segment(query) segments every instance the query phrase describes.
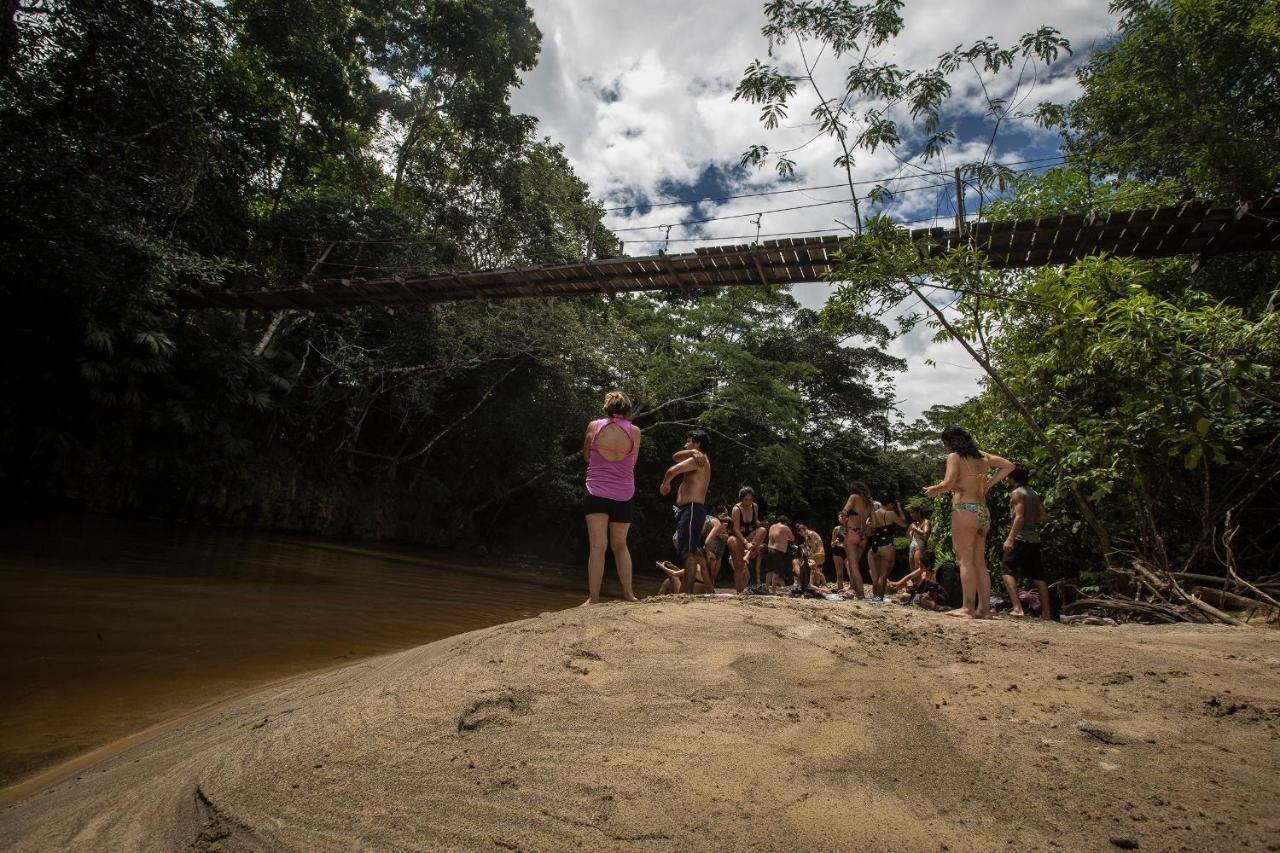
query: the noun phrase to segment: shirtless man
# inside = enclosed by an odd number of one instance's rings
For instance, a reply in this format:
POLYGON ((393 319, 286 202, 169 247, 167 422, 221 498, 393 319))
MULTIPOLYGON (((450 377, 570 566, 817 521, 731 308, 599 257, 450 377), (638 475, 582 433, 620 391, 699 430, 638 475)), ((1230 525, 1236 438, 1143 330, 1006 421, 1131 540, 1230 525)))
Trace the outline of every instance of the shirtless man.
POLYGON ((802 579, 802 586, 824 586, 825 580, 822 571, 825 560, 825 553, 824 544, 820 535, 802 523, 797 523, 796 527, 802 547, 800 556, 795 560, 794 570, 796 575, 802 579))
MULTIPOLYGON (((787 575, 798 571, 792 565, 790 555, 791 547, 795 541, 794 535, 789 525, 789 519, 785 516, 779 516, 777 521, 768 528, 768 539, 767 566, 769 574, 776 574, 783 584, 787 575)), ((795 582, 798 587, 801 581, 797 572, 795 582)))
MULTIPOLYGON (((660 489, 662 496, 670 495, 673 479, 681 477, 676 499, 677 521, 676 546, 680 554, 687 577, 698 577, 698 566, 705 563, 704 543, 701 535, 707 515, 705 501, 711 478, 711 466, 707 454, 709 447, 709 436, 702 429, 694 429, 687 434, 684 447, 672 455, 675 462, 665 473, 660 489)), ((693 584, 688 584, 687 591, 692 594, 693 584)))

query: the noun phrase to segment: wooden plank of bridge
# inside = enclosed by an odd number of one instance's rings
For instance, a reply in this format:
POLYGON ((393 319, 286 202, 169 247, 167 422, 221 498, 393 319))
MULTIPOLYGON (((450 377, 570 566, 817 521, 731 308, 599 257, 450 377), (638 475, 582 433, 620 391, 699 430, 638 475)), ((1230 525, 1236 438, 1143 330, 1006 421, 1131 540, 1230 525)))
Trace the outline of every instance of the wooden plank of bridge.
MULTIPOLYGON (((761 246, 742 245, 697 249, 693 252, 652 258, 603 259, 593 263, 546 264, 534 267, 363 280, 342 278, 276 290, 176 293, 174 299, 183 307, 216 307, 270 310, 347 307, 358 304, 430 303, 453 300, 584 293, 611 293, 626 290, 668 290, 739 284, 779 285, 820 279, 832 264, 831 256, 841 242, 839 234, 768 241, 761 246)), ((1213 207, 1201 201, 1086 216, 1079 214, 1050 215, 1034 220, 967 223, 964 233, 942 228, 914 229, 910 238, 929 242, 928 254, 933 255, 971 240, 986 253, 993 269, 1070 262, 1101 251, 1138 257, 1280 249, 1280 196, 1259 200, 1253 208, 1213 207)))

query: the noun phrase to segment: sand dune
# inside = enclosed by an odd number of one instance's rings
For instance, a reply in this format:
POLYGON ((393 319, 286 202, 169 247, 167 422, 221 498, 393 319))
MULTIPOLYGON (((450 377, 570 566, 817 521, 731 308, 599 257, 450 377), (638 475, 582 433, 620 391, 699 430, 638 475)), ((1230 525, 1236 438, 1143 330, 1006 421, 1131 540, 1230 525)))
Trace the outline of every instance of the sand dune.
POLYGON ((480 631, 320 674, 274 689, 124 752, 0 813, 0 847, 10 850, 238 850, 685 848, 953 850, 1280 849, 1280 633, 1210 627, 1072 628, 1011 620, 977 623, 886 605, 759 599, 665 600, 565 611, 480 631))

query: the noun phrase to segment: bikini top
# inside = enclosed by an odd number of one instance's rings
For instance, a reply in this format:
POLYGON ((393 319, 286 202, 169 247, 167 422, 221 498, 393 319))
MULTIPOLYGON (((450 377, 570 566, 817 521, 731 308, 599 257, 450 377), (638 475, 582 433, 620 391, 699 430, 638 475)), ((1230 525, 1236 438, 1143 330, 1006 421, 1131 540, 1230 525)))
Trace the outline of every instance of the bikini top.
POLYGON ((742 504, 738 502, 735 506, 739 513, 739 524, 747 531, 753 530, 757 526, 759 517, 759 509, 757 504, 752 504, 753 513, 751 518, 747 519, 742 504))

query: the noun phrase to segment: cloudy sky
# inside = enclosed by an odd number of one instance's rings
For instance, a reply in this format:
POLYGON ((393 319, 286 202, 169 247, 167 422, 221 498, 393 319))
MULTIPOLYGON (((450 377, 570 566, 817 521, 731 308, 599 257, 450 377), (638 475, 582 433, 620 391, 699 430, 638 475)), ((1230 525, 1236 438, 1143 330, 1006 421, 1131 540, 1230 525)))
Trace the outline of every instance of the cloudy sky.
MULTIPOLYGON (((606 223, 619 235, 629 256, 652 254, 662 247, 667 224, 672 254, 719 243, 750 243, 759 230, 762 239, 807 233, 840 233, 853 218, 838 186, 844 175, 833 166, 838 144, 820 135, 809 114, 817 99, 802 87, 781 127, 765 131, 755 106, 731 98, 749 61, 768 61, 762 3, 751 0, 529 0, 544 38, 539 63, 512 98, 513 109, 539 118, 541 133, 564 145, 569 161, 610 213, 606 223), (749 171, 738 166, 742 153, 755 143, 792 151, 796 174, 784 182, 772 168, 749 171)), ((990 35, 1004 46, 1047 23, 1071 40, 1074 52, 1051 67, 1024 74, 1017 95, 1029 110, 1042 101, 1068 102, 1077 91, 1074 68, 1111 35, 1114 22, 1103 0, 1057 0, 1014 4, 999 0, 908 0, 903 33, 876 57, 908 69, 930 67, 943 52, 990 35)), ((940 161, 918 162, 909 136, 895 156, 886 150, 858 155, 854 181, 890 179, 898 194, 883 210, 899 221, 952 220, 954 192, 934 172, 984 157, 991 134, 977 77, 970 71, 952 76, 953 97, 944 123, 957 130, 958 140, 940 161)), ((975 393, 980 372, 958 345, 931 343, 932 331, 922 326, 893 343, 891 352, 908 360, 908 371, 897 380, 898 408, 908 422, 934 403, 956 403, 975 393)), ((1057 137, 1016 119, 1001 129, 988 159, 1033 169, 1052 166, 1057 137)), ((848 62, 823 54, 816 73, 827 97, 839 90, 848 62)), ((814 308, 825 302, 828 284, 797 285, 796 298, 814 308)), ((993 97, 1010 96, 1018 80, 1016 70, 986 84, 993 97)), ((799 52, 791 44, 776 51, 774 62, 799 70, 799 52)))

